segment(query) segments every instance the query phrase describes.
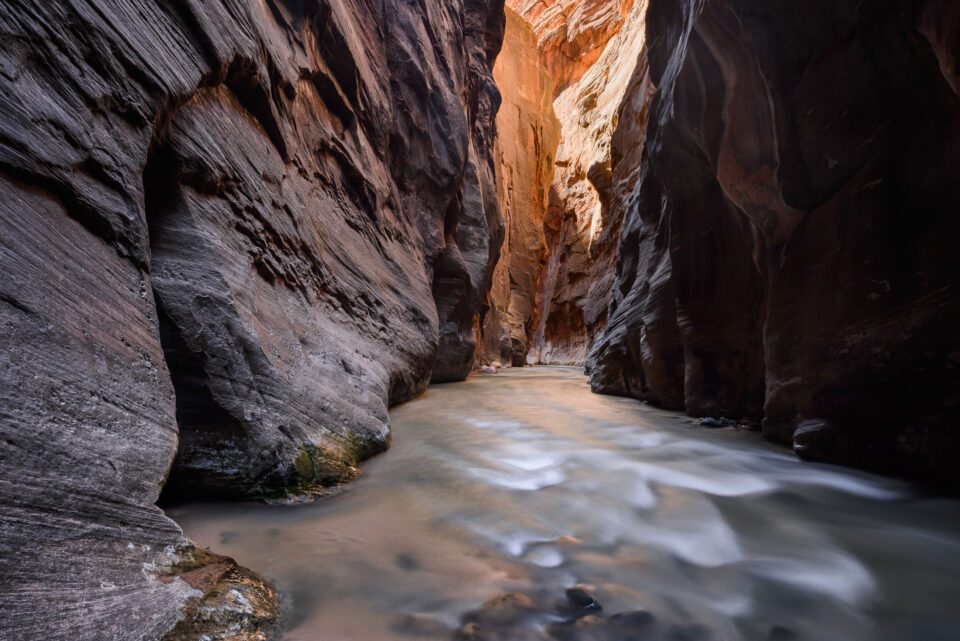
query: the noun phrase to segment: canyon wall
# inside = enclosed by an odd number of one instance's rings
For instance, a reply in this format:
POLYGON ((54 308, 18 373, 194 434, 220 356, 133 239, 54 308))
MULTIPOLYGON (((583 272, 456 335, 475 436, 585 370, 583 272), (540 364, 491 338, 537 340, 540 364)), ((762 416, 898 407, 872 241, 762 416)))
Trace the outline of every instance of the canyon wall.
POLYGON ((281 497, 309 492, 354 476, 358 460, 388 446, 387 406, 418 394, 430 381, 463 378, 473 364, 473 322, 489 285, 502 234, 494 195, 492 135, 499 98, 490 73, 503 34, 503 3, 492 0, 402 2, 263 0, 102 1, 64 0, 42 2, 0 2, 3 45, 0 55, 0 460, 0 638, 57 640, 190 638, 202 631, 212 638, 260 639, 277 619, 276 595, 260 580, 230 561, 194 548, 154 504, 163 488, 171 496, 281 497))
POLYGON ((960 484, 955 463, 960 455, 960 434, 953 423, 960 405, 960 294, 957 289, 958 261, 953 243, 960 230, 960 183, 955 175, 960 157, 960 8, 944 0, 862 2, 827 0, 787 5, 748 0, 651 0, 647 21, 650 73, 656 89, 642 157, 632 159, 636 180, 622 198, 625 212, 609 324, 592 348, 589 369, 595 391, 633 396, 698 416, 724 416, 759 421, 767 438, 791 444, 800 455, 960 484))
POLYGON ((559 125, 553 111, 553 82, 540 58, 536 36, 529 24, 508 8, 503 47, 494 68, 495 81, 502 94, 502 104, 496 118, 497 133, 495 151, 497 196, 505 226, 505 238, 486 305, 479 320, 481 349, 477 352, 478 362, 483 365, 496 361, 508 366, 522 366, 526 363, 532 329, 538 275, 545 252, 543 227, 549 190, 554 170, 553 162, 559 140, 559 125))
POLYGON ((539 2, 508 0, 508 4, 533 27, 542 63, 555 85, 553 107, 560 126, 560 138, 544 221, 546 257, 538 278, 529 362, 547 364, 584 364, 593 336, 605 325, 613 280, 621 217, 614 211, 612 139, 621 109, 630 81, 646 67, 644 55, 646 0, 606 0, 539 2))

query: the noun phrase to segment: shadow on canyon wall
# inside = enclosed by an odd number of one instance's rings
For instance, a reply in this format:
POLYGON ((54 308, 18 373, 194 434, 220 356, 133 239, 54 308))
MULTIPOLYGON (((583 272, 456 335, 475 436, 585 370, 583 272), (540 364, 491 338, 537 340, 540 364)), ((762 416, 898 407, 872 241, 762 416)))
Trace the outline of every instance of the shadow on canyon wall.
POLYGON ((960 318, 955 251, 960 188, 952 169, 960 159, 957 6, 944 2, 827 3, 775 8, 756 2, 734 0, 697 4, 665 0, 651 2, 647 23, 650 69, 656 89, 638 181, 633 182, 622 235, 610 324, 593 346, 589 366, 594 390, 633 396, 702 416, 762 419, 766 437, 789 444, 804 457, 920 476, 956 485, 960 435, 953 424, 960 399, 955 325, 960 318))

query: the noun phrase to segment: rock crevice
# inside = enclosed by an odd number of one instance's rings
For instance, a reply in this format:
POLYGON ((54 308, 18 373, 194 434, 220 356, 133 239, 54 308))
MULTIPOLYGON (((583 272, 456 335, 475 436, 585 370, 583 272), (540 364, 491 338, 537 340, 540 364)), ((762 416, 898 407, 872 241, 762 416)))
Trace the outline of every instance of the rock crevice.
POLYGON ((544 221, 548 204, 548 194, 554 171, 554 160, 559 140, 559 125, 553 109, 554 82, 540 55, 535 32, 524 19, 508 8, 504 46, 494 70, 494 76, 503 96, 503 103, 497 115, 497 135, 495 152, 497 197, 504 221, 505 231, 504 243, 493 276, 492 286, 478 322, 480 349, 476 355, 480 364, 499 362, 507 366, 524 366, 527 361, 533 329, 538 275, 545 257, 544 221))
MULTIPOLYGON (((485 321, 501 325, 501 332, 484 331, 490 361, 498 354, 505 364, 584 364, 592 338, 605 325, 616 261, 621 216, 615 210, 614 158, 619 152, 613 139, 624 103, 634 100, 626 95, 638 92, 648 101, 649 82, 637 87, 630 85, 636 75, 643 77, 646 63, 644 52, 646 1, 599 0, 595 1, 507 2, 517 20, 508 24, 508 45, 500 59, 498 80, 504 89, 507 107, 514 105, 520 120, 530 120, 535 136, 529 141, 508 108, 498 118, 501 201, 508 223, 508 242, 485 321), (537 74, 522 75, 505 71, 530 62, 529 48, 536 48, 537 74), (509 46, 511 31, 518 33, 516 47, 509 46)), ((622 141, 625 147, 642 143, 643 126, 635 127, 639 140, 622 141)))

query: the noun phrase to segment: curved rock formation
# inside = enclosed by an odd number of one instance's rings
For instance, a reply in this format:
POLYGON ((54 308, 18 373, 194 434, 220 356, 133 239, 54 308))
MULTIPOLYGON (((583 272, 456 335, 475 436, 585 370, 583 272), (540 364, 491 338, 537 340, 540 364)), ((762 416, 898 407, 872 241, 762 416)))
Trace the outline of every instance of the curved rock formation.
POLYGON ((638 179, 624 198, 626 212, 609 326, 593 347, 590 367, 594 390, 643 398, 696 415, 762 419, 766 437, 789 443, 803 456, 956 482, 960 439, 952 423, 960 406, 957 326, 960 316, 955 249, 960 190, 954 171, 960 156, 960 98, 957 80, 959 18, 955 4, 941 1, 865 3, 827 0, 786 7, 752 0, 717 1, 651 0, 647 23, 650 68, 656 90, 643 157, 633 162, 638 179))
POLYGON ((540 270, 529 361, 546 364, 584 364, 593 335, 605 325, 615 264, 620 217, 612 211, 613 168, 611 143, 627 88, 638 65, 645 67, 643 56, 646 0, 593 0, 585 2, 509 2, 532 27, 537 37, 541 59, 557 90, 553 106, 560 125, 560 140, 544 223, 547 248, 545 266, 540 270))
POLYGON ((495 276, 490 303, 481 327, 486 361, 499 360, 508 364, 584 364, 592 338, 605 324, 613 278, 621 216, 612 211, 612 138, 627 87, 638 64, 645 68, 643 49, 646 0, 579 0, 545 1, 507 0, 519 19, 508 25, 507 42, 494 73, 507 105, 498 116, 498 188, 508 230, 506 243, 495 276), (528 87, 536 86, 552 94, 533 96, 528 87), (533 46, 539 52, 539 64, 527 52, 533 46), (528 125, 534 129, 533 140, 523 133, 528 125), (510 32, 518 33, 512 44, 510 32))
POLYGON ((388 445, 387 406, 417 394, 430 381, 465 377, 473 361, 472 325, 490 280, 501 237, 493 180, 492 135, 498 96, 490 71, 503 34, 503 4, 490 0, 365 3, 359 0, 55 1, 39 3, 13 1, 0 4, 4 43, 0 57, 0 374, 2 381, 0 424, 0 576, 0 637, 23 639, 159 639, 186 616, 206 631, 211 621, 196 616, 198 600, 246 583, 258 592, 250 616, 262 621, 276 600, 268 588, 227 563, 201 556, 154 504, 167 479, 171 495, 266 496, 303 492, 352 477, 357 461, 388 445))
POLYGON ((486 307, 480 320, 481 349, 477 355, 482 365, 497 361, 505 365, 522 366, 526 363, 532 329, 538 275, 545 251, 543 227, 550 185, 554 170, 553 162, 559 140, 559 125, 553 111, 553 81, 541 61, 536 38, 528 23, 508 8, 503 47, 494 68, 494 77, 504 99, 496 118, 497 134, 495 151, 497 195, 505 225, 506 234, 486 307))

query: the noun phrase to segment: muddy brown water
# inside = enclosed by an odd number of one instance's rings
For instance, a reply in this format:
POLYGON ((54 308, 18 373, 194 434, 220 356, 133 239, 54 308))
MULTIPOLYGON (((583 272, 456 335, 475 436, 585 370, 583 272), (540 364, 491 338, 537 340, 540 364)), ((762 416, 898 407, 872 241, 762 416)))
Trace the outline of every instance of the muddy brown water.
MULTIPOLYGON (((606 614, 643 609, 655 616, 650 639, 764 640, 774 636, 815 641, 955 641, 960 638, 960 501, 923 496, 906 483, 842 468, 798 462, 789 451, 765 443, 753 432, 701 429, 685 417, 630 400, 592 394, 579 370, 535 367, 431 388, 425 395, 392 411, 393 446, 387 453, 365 463, 363 476, 339 495, 308 505, 194 504, 168 510, 194 541, 230 556, 274 581, 284 597, 288 641, 405 641, 416 638, 450 639, 464 614, 499 593, 522 592, 542 604, 563 597, 566 587, 587 583, 606 614)), ((546 606, 517 630, 517 637, 550 639, 546 630, 563 616, 546 606)))

